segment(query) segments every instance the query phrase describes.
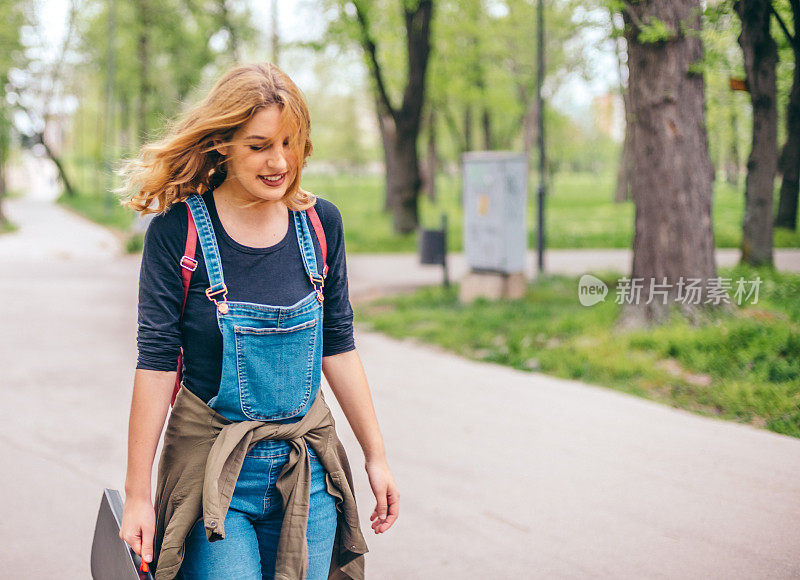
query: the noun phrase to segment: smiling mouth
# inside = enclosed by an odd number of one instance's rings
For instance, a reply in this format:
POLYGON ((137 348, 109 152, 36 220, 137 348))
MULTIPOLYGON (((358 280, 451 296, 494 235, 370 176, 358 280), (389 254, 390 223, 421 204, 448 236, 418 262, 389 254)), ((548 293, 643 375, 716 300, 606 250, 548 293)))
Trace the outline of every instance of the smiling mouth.
POLYGON ((268 176, 258 175, 259 179, 265 184, 271 187, 276 187, 281 185, 284 183, 286 176, 289 172, 283 172, 285 173, 274 175, 268 176))

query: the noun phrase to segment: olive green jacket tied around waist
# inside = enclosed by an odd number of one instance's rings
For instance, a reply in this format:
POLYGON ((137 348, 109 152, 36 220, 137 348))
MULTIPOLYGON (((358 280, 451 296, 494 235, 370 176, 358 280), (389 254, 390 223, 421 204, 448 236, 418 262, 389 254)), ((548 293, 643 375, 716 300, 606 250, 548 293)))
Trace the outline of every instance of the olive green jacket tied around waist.
POLYGON ((159 465, 155 508, 156 514, 156 530, 154 539, 156 580, 176 578, 184 557, 184 542, 194 524, 203 518, 209 542, 221 540, 225 537, 224 522, 245 455, 256 442, 266 439, 286 439, 291 445, 288 461, 275 484, 283 499, 284 517, 277 552, 275 580, 302 580, 305 576, 308 564, 306 536, 310 498, 310 471, 307 444, 313 448, 326 471, 326 490, 336 498, 337 525, 329 579, 344 580, 360 580, 364 578, 364 555, 368 550, 360 528, 349 463, 342 445, 335 431, 334 420, 320 390, 307 414, 298 422, 285 424, 255 421, 231 422, 212 409, 183 386, 175 402, 167 427, 159 465))

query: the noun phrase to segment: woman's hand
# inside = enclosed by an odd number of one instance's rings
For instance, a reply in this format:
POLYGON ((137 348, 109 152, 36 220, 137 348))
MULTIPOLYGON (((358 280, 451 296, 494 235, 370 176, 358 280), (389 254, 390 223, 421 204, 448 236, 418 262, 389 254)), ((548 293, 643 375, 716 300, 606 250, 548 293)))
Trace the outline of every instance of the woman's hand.
POLYGON ((376 534, 385 532, 393 525, 399 514, 399 492, 386 460, 366 462, 366 469, 371 487, 377 503, 375 508, 370 516, 371 526, 376 534))
POLYGON ((150 563, 153 558, 153 541, 155 530, 155 513, 153 505, 149 498, 145 499, 131 499, 126 497, 119 535, 145 562, 150 563))

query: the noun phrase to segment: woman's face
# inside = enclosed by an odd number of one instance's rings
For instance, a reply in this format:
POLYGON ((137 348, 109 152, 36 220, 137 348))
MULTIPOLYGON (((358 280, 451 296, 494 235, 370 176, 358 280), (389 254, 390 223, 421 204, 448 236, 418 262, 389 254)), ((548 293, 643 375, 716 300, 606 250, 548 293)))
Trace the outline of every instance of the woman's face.
POLYGON ((281 111, 278 105, 271 105, 256 112, 251 119, 236 131, 233 136, 233 143, 219 150, 226 155, 227 173, 226 183, 232 186, 232 193, 246 201, 255 201, 259 199, 267 201, 280 201, 286 193, 295 176, 297 161, 291 147, 290 135, 287 128, 280 132, 280 119, 281 111))

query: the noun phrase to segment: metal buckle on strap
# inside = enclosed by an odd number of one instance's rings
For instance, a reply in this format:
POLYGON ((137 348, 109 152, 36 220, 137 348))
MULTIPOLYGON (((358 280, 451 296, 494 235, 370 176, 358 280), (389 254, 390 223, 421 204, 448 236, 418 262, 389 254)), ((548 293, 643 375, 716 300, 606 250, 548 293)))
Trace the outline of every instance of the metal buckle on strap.
POLYGON ((216 305, 221 314, 227 314, 228 310, 228 305, 226 300, 227 290, 226 284, 222 283, 216 290, 215 287, 208 287, 205 292, 207 297, 216 305), (214 297, 222 294, 222 301, 218 302, 214 297))
POLYGON ((324 299, 323 291, 324 285, 324 277, 318 274, 316 278, 312 273, 309 276, 317 295, 317 300, 321 303, 324 299), (316 285, 319 284, 319 287, 316 285))
POLYGON ((180 266, 185 269, 193 272, 197 269, 198 261, 188 256, 184 255, 180 261, 180 266))

